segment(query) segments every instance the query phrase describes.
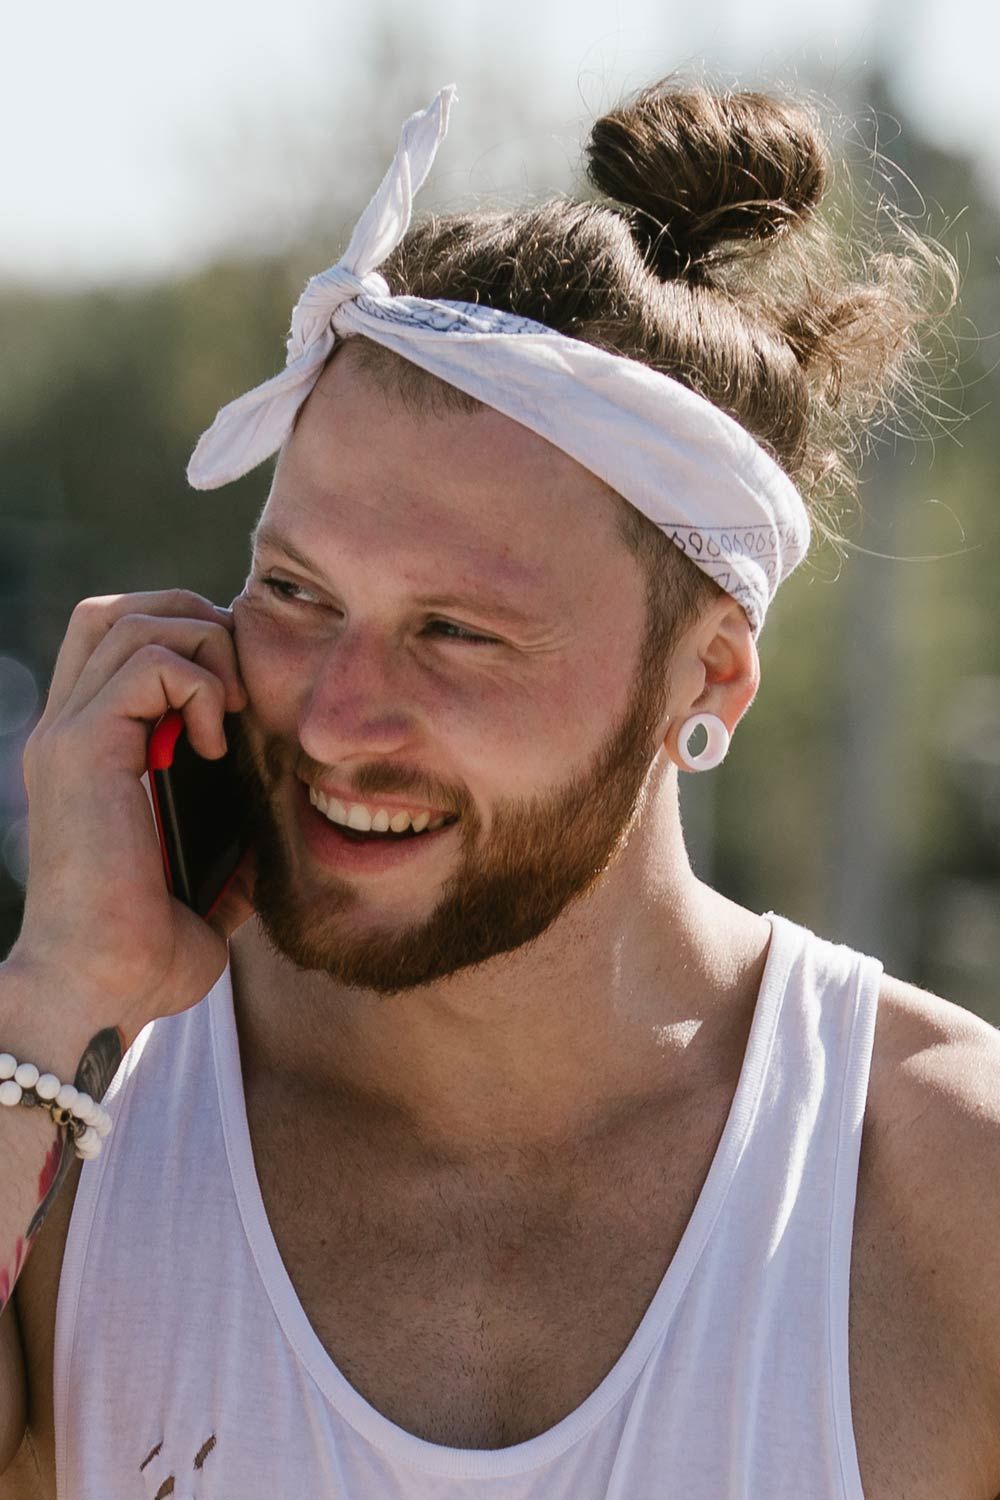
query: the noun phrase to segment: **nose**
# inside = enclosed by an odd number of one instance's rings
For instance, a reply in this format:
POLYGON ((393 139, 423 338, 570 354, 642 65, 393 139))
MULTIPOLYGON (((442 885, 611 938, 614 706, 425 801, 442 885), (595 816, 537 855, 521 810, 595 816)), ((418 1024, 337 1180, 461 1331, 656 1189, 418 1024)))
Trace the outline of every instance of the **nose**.
POLYGON ((391 642, 375 627, 348 627, 329 645, 315 665, 315 674, 301 708, 298 725, 299 742, 306 755, 321 764, 334 765, 362 754, 385 755, 395 753, 412 741, 414 716, 406 707, 400 672, 393 667, 391 642))

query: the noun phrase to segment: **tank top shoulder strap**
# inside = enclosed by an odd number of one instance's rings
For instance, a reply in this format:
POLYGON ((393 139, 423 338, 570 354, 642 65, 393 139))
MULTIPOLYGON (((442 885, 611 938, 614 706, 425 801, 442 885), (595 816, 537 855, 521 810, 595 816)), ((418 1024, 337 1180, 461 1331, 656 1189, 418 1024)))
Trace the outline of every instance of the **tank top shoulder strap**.
MULTIPOLYGON (((791 1230, 803 1253, 791 1261, 803 1265, 810 1222, 827 1226, 826 1288, 816 1285, 817 1303, 827 1307, 812 1336, 828 1340, 831 1420, 846 1493, 854 1500, 863 1500, 850 1405, 848 1334, 850 1273, 861 1142, 868 1093, 883 965, 879 959, 823 938, 784 917, 767 912, 792 956, 777 1037, 773 1127, 768 1153, 775 1161, 784 1140, 788 1174, 781 1187, 787 1201, 794 1199, 797 1228, 791 1230)), ((804 1305, 801 1314, 804 1327, 812 1315, 804 1305)), ((794 1288, 808 1298, 811 1290, 803 1284, 794 1288)))

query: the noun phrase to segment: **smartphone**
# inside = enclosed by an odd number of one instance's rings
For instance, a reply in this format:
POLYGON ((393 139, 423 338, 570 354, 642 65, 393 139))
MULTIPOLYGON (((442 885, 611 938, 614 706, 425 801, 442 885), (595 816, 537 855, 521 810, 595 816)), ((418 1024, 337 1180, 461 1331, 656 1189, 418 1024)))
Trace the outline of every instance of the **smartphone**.
POLYGON ((148 743, 147 760, 154 815, 158 831, 168 889, 179 900, 202 917, 210 915, 239 864, 246 847, 241 793, 235 766, 234 739, 238 715, 226 715, 223 722, 229 749, 222 759, 211 760, 197 754, 188 741, 181 712, 170 710, 156 723, 148 743))

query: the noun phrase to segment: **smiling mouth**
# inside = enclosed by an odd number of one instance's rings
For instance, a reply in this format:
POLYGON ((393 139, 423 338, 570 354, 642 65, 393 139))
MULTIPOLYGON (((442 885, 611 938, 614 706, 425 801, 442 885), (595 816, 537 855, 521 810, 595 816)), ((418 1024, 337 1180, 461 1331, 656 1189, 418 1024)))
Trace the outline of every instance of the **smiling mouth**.
POLYGON ((431 811, 424 808, 414 812, 404 807, 377 806, 373 803, 356 802, 350 795, 324 791, 299 778, 313 808, 336 827, 364 834, 391 838, 436 831, 458 820, 459 814, 431 811), (405 829, 399 826, 401 822, 408 825, 405 829))

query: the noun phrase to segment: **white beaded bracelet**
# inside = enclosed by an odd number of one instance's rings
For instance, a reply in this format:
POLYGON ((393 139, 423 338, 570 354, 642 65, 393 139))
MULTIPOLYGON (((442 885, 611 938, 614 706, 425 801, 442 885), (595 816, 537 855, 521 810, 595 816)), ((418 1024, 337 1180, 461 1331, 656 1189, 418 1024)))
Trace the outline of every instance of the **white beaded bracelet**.
POLYGON ((19 1063, 10 1053, 0 1053, 0 1105, 15 1106, 22 1104, 29 1106, 40 1104, 47 1108, 54 1123, 61 1128, 65 1126, 75 1145, 77 1157, 88 1159, 97 1158, 103 1147, 103 1141, 113 1127, 111 1117, 101 1104, 72 1085, 62 1083, 51 1073, 41 1074, 33 1063, 19 1063))

